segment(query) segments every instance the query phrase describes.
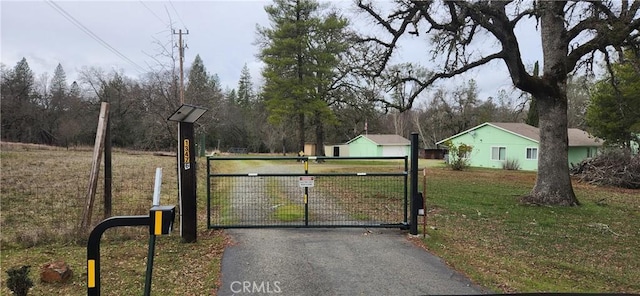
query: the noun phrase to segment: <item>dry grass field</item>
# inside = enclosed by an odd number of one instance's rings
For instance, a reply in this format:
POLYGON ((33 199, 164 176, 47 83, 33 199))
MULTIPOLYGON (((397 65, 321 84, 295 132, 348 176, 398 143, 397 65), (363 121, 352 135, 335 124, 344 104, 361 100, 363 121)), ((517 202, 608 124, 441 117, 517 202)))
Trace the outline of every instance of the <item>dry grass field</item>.
MULTIPOLYGON (((2 199, 0 205, 2 209, 1 223, 10 227, 3 227, 1 238, 3 249, 16 245, 27 247, 49 242, 68 243, 83 239, 77 236, 77 228, 82 218, 82 212, 85 205, 91 165, 92 152, 90 148, 67 149, 27 144, 2 143, 0 158, 2 164, 1 181, 1 189, 2 199)), ((146 213, 151 205, 156 166, 163 168, 163 179, 161 200, 162 204, 177 204, 177 194, 175 158, 153 156, 153 154, 129 151, 114 151, 113 156, 113 178, 112 183, 113 215, 137 215, 146 213)), ((101 173, 95 200, 92 223, 94 225, 103 219, 103 167, 101 173)))
MULTIPOLYGON (((77 226, 81 219, 89 177, 92 153, 91 148, 85 147, 68 149, 26 144, 2 143, 0 157, 1 170, 0 229, 1 247, 0 295, 11 294, 6 285, 6 269, 29 264, 35 285, 29 295, 86 295, 86 235, 77 234, 77 226), (64 285, 41 284, 38 279, 40 266, 56 260, 65 260, 75 272, 72 281, 64 285)), ((223 233, 205 230, 200 227, 198 242, 193 244, 183 244, 177 231, 157 239, 152 292, 170 295, 214 295, 218 285, 219 263, 226 240, 223 233)), ((115 150, 113 154, 113 215, 146 215, 151 206, 156 167, 163 167, 161 204, 177 204, 176 157, 156 156, 151 153, 133 151, 115 150)), ((109 229, 103 237, 101 246, 103 295, 139 295, 143 292, 149 230, 141 226, 109 229)), ((92 220, 94 225, 103 219, 103 185, 100 181, 92 220)), ((206 190, 200 185, 198 199, 200 226, 205 225, 206 190)), ((203 160, 198 171, 199 178, 203 178, 206 171, 203 160)))

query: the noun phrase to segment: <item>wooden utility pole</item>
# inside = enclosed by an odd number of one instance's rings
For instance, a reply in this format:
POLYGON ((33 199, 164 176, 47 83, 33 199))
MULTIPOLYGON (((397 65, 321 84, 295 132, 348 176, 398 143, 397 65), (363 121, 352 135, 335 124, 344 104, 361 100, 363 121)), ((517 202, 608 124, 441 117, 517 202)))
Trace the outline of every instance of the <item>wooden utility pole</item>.
MULTIPOLYGON (((187 140, 193 138, 193 123, 187 123, 180 121, 178 123, 178 143, 177 147, 178 163, 178 191, 180 230, 180 234, 184 242, 196 242, 196 236, 195 213, 191 216, 195 217, 187 222, 187 230, 184 229, 185 208, 192 208, 195 212, 195 195, 193 202, 193 208, 189 200, 185 206, 185 199, 189 199, 189 193, 191 181, 190 175, 182 172, 188 169, 181 167, 184 165, 181 160, 181 156, 185 155, 190 157, 196 151, 191 151, 191 141, 187 140)), ((180 106, 185 104, 184 96, 184 51, 185 47, 183 43, 182 35, 190 33, 188 31, 185 33, 180 29, 177 33, 174 29, 173 33, 178 35, 179 60, 180 64, 180 89, 179 94, 180 106)), ((190 170, 191 161, 187 161, 190 170)), ((195 172, 195 167, 188 173, 195 172)), ((187 218, 192 215, 186 213, 187 218)))
POLYGON ((185 47, 183 43, 182 35, 188 35, 189 31, 184 32, 180 28, 177 33, 174 29, 173 34, 177 34, 179 37, 178 45, 179 49, 180 74, 180 104, 184 104, 184 72, 183 68, 184 60, 184 51, 185 47))

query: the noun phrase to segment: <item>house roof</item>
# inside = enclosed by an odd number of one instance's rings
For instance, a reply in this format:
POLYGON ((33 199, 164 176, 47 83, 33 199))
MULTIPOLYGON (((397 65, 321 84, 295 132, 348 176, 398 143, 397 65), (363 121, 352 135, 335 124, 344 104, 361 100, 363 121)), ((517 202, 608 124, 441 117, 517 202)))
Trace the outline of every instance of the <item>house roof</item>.
MULTIPOLYGON (((488 125, 530 140, 539 143, 539 128, 523 123, 490 122, 487 122, 460 133, 440 141, 435 144, 440 144, 448 140, 482 127, 488 125)), ((602 146, 602 141, 598 138, 590 136, 586 131, 574 128, 570 128, 568 131, 569 147, 594 146, 602 146)))
POLYGON ((496 122, 489 122, 488 125, 492 125, 498 128, 506 131, 526 138, 539 143, 539 128, 523 123, 518 123, 496 122))
POLYGON ((360 135, 349 141, 346 143, 348 144, 354 141, 359 138, 363 137, 368 139, 378 145, 410 145, 411 143, 409 140, 399 135, 391 134, 369 134, 367 135, 360 135))
POLYGON ((569 146, 602 146, 604 141, 596 137, 590 135, 585 131, 575 128, 569 128, 568 131, 569 142, 569 146))

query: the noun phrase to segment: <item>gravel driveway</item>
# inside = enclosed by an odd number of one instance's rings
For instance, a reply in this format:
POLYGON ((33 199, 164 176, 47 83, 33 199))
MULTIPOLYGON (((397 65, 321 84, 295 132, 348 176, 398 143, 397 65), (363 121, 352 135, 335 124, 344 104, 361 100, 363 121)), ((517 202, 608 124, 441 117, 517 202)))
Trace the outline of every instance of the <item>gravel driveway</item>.
MULTIPOLYGON (((301 164, 290 164, 275 166, 268 163, 253 162, 251 166, 242 164, 235 173, 255 175, 253 177, 247 176, 236 178, 234 183, 230 200, 231 210, 230 214, 233 219, 235 225, 277 225, 288 224, 274 218, 273 213, 277 207, 284 205, 275 201, 271 198, 269 187, 273 189, 275 183, 278 188, 277 190, 286 203, 304 207, 303 198, 304 190, 298 186, 298 177, 294 176, 288 177, 263 177, 262 174, 283 173, 303 173, 301 164)), ((359 221, 350 216, 328 193, 321 190, 314 189, 309 191, 309 225, 329 225, 333 224, 352 225, 361 225, 370 221, 359 221)), ((304 221, 296 221, 292 224, 302 225, 304 221)))

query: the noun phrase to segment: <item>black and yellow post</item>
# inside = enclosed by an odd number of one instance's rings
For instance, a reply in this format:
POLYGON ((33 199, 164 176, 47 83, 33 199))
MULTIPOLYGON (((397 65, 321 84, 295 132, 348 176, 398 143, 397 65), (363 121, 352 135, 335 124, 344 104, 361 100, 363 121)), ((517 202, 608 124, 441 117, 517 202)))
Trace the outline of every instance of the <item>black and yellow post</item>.
POLYGON ((178 121, 178 170, 179 174, 178 179, 180 210, 180 231, 183 242, 191 243, 197 241, 197 206, 196 202, 197 198, 196 194, 197 190, 196 166, 195 157, 194 122, 202 116, 207 110, 203 108, 190 105, 184 104, 170 116, 168 121, 178 121))
MULTIPOLYGON (((169 234, 172 228, 175 215, 175 206, 152 206, 149 216, 118 216, 109 218, 104 220, 95 227, 90 234, 87 244, 87 295, 92 296, 99 296, 101 287, 100 282, 100 240, 103 233, 110 228, 122 226, 145 226, 149 227, 150 235, 155 236, 165 234, 169 234)), ((146 276, 145 289, 144 295, 150 295, 151 274, 147 268, 148 271, 146 276)), ((153 249, 156 243, 149 246, 149 256, 154 257, 153 249)), ((153 260, 149 261, 153 265, 153 260)))
POLYGON ((150 217, 150 225, 149 230, 150 234, 147 261, 147 270, 146 268, 144 295, 146 296, 151 294, 151 288, 153 265, 155 254, 155 246, 156 236, 167 234, 171 232, 174 219, 175 219, 175 206, 153 206, 150 210, 149 219, 150 217))
POLYGON ((196 200, 197 185, 196 178, 195 152, 194 141, 194 132, 193 123, 185 122, 179 122, 179 138, 181 144, 179 148, 179 165, 180 179, 181 217, 180 223, 182 240, 189 243, 197 241, 197 215, 196 211, 197 207, 196 200))
POLYGON ((169 234, 172 230, 173 222, 175 218, 175 206, 153 206, 150 210, 150 217, 152 220, 152 224, 149 230, 151 235, 159 236, 169 234))
POLYGON ((100 296, 100 240, 103 233, 109 228, 123 226, 145 226, 150 224, 150 216, 116 216, 104 220, 95 227, 90 234, 87 244, 87 295, 92 296, 100 296))

